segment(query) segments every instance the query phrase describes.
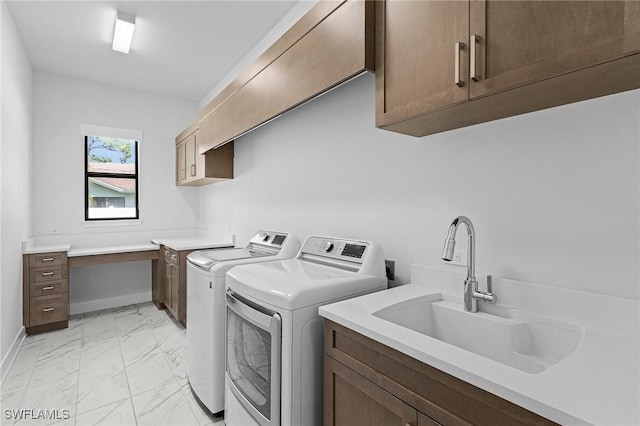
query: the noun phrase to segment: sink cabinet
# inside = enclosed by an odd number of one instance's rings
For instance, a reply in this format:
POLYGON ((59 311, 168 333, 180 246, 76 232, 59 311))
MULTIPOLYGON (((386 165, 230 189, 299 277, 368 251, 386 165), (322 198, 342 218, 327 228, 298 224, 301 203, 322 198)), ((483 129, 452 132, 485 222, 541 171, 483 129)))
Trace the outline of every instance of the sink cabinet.
POLYGON ((329 320, 325 320, 323 413, 325 426, 381 425, 416 426, 439 425, 555 425, 555 423, 521 407, 463 381, 329 320))
POLYGON ((490 0, 409 2, 400 0, 386 0, 377 2, 376 19, 376 126, 416 137, 632 89, 640 87, 640 1, 514 1, 490 0))
POLYGON ((209 151, 204 154, 199 154, 201 143, 200 129, 197 124, 190 126, 182 132, 176 138, 176 185, 199 186, 218 182, 234 178, 233 176, 234 142, 232 141, 209 151))

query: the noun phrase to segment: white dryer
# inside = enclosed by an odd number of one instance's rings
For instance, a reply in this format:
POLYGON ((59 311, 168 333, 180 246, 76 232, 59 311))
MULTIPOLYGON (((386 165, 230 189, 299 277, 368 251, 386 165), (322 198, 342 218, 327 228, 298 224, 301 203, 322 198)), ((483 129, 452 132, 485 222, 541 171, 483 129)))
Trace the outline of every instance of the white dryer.
POLYGON ((239 265, 294 257, 299 250, 299 239, 290 233, 258 230, 245 248, 217 249, 191 252, 187 257, 187 337, 189 349, 188 366, 188 378, 193 392, 203 405, 213 414, 220 414, 224 409, 225 331, 225 274, 230 268, 239 265))
POLYGON ((227 354, 225 398, 226 402, 225 421, 226 426, 269 425, 322 425, 323 319, 317 314, 319 306, 387 288, 383 251, 372 242, 328 237, 310 236, 305 242, 296 258, 237 267, 227 272, 227 354))

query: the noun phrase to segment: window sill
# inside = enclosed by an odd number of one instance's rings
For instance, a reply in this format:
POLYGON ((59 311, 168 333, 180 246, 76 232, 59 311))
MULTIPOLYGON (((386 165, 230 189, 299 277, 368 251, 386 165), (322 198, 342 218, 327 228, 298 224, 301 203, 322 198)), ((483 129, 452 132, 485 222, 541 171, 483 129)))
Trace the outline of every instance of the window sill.
POLYGON ((123 226, 138 226, 142 224, 142 219, 124 219, 122 220, 101 220, 83 221, 82 226, 86 228, 116 227, 123 226))

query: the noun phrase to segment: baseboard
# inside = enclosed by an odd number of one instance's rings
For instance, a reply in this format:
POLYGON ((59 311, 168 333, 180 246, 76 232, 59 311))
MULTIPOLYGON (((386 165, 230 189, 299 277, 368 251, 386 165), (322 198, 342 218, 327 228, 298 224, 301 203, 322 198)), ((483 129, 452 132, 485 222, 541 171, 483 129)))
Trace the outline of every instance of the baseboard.
POLYGON ((134 304, 147 302, 151 301, 151 291, 141 293, 125 295, 122 296, 100 299, 80 302, 70 303, 70 315, 80 314, 82 313, 124 306, 134 304))
POLYGON ((21 327, 10 347, 9 350, 2 360, 0 364, 0 385, 3 383, 9 372, 16 358, 20 348, 26 336, 25 326, 21 326, 21 327))

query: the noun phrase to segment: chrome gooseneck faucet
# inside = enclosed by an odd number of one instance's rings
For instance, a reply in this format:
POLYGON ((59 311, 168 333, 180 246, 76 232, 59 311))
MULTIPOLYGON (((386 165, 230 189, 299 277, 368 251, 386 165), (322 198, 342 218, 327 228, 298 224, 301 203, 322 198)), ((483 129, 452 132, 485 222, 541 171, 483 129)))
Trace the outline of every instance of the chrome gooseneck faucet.
POLYGON ((487 293, 478 290, 478 283, 475 276, 475 231, 472 222, 465 216, 459 216, 454 219, 449 228, 442 254, 442 260, 449 261, 453 260, 455 245, 455 238, 458 227, 460 223, 464 223, 467 229, 468 237, 467 268, 467 277, 464 283, 464 309, 468 312, 477 312, 477 301, 481 301, 491 303, 495 303, 497 299, 491 292, 491 276, 487 276, 487 293))

